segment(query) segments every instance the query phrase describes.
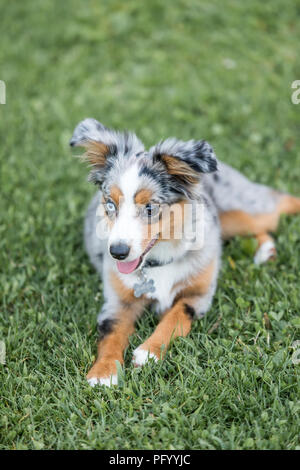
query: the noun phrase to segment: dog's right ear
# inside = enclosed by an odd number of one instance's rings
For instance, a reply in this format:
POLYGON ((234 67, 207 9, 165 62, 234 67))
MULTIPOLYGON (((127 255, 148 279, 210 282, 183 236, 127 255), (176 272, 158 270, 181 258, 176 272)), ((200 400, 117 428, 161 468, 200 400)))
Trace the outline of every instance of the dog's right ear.
POLYGON ((107 161, 107 157, 115 153, 115 149, 111 146, 108 145, 103 142, 103 132, 107 131, 108 129, 95 119, 87 118, 79 123, 74 130, 73 135, 70 141, 70 146, 77 146, 86 148, 86 152, 82 157, 83 160, 88 162, 93 168, 90 174, 89 178, 96 183, 102 181, 103 169, 104 171, 107 161))
POLYGON ((96 120, 91 118, 87 118, 79 123, 76 127, 70 142, 70 146, 78 146, 86 148, 86 151, 82 158, 93 166, 89 176, 89 180, 95 183, 102 183, 105 176, 105 172, 110 166, 115 158, 120 155, 126 156, 143 151, 144 147, 135 134, 128 132, 120 132, 107 128, 102 124, 96 120))

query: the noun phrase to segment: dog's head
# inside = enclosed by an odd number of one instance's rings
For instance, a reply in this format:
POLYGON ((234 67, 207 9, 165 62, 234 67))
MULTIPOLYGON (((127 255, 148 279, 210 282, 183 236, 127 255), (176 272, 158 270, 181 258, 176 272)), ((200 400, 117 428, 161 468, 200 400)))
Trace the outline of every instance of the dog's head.
POLYGON ((86 119, 77 125, 69 145, 85 147, 86 151, 83 157, 93 166, 88 179, 102 188, 102 202, 107 225, 109 229, 108 249, 112 257, 116 259, 119 271, 127 274, 132 272, 140 266, 154 245, 166 239, 164 233, 169 233, 169 239, 173 238, 176 231, 184 222, 182 215, 182 208, 185 203, 196 198, 199 191, 201 174, 216 171, 217 161, 211 146, 205 141, 192 140, 185 142, 172 138, 162 141, 147 152, 142 143, 135 134, 128 132, 119 132, 107 128, 94 119, 86 119), (176 206, 180 210, 169 211, 176 206))

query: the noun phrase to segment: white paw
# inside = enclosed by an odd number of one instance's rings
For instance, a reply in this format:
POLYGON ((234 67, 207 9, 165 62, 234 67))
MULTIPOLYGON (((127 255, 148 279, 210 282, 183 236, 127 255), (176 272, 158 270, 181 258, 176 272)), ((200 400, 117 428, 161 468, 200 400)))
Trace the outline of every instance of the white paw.
POLYGON ((132 360, 134 364, 136 367, 144 365, 147 362, 152 358, 157 362, 158 360, 157 356, 155 354, 143 349, 140 347, 139 347, 135 349, 133 353, 133 358, 132 360))
POLYGON ((101 378, 94 377, 87 379, 89 384, 93 387, 97 385, 104 385, 109 387, 112 385, 116 385, 118 384, 117 375, 112 375, 108 377, 99 377, 101 378))
POLYGON ((276 255, 276 247, 274 242, 270 240, 268 240, 261 245, 257 251, 254 258, 254 262, 258 265, 264 263, 270 259, 275 257, 276 255))

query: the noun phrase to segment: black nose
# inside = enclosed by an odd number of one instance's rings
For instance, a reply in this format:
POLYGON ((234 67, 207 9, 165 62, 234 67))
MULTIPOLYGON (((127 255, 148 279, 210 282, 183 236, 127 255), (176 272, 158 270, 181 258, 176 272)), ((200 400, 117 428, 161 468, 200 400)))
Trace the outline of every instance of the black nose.
POLYGON ((123 260, 128 256, 130 249, 130 248, 127 244, 123 243, 115 243, 110 246, 110 254, 115 258, 119 260, 123 260))

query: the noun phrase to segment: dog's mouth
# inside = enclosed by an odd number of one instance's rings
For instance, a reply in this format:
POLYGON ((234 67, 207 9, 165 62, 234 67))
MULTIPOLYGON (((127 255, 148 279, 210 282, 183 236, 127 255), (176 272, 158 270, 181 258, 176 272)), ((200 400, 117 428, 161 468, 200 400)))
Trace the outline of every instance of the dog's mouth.
POLYGON ((141 264, 142 263, 145 256, 153 247, 158 239, 159 234, 157 234, 150 242, 147 246, 145 250, 140 257, 139 257, 132 261, 127 262, 117 261, 117 267, 120 273, 125 274, 129 274, 136 270, 141 264))

